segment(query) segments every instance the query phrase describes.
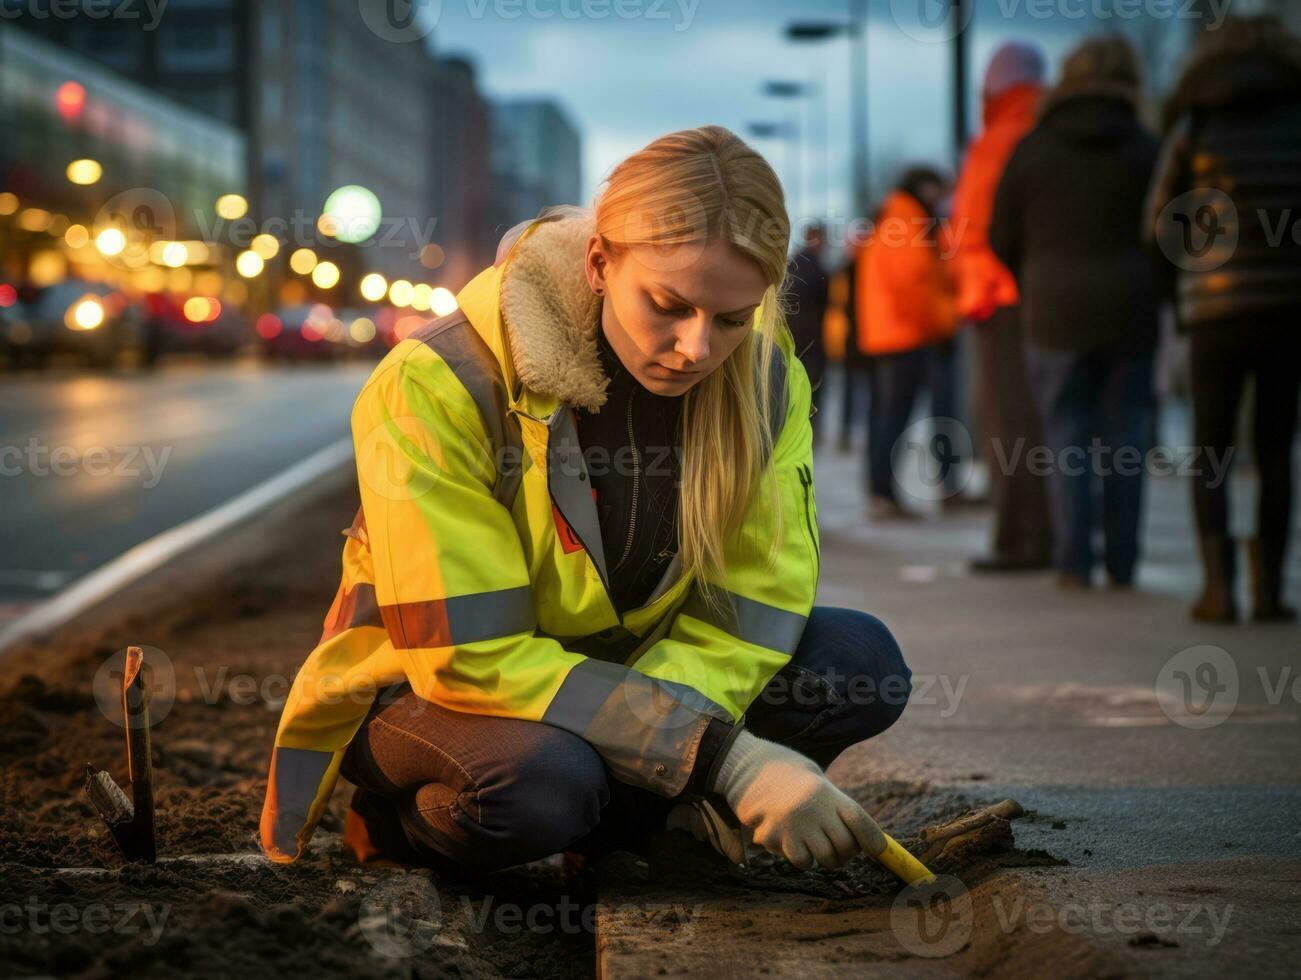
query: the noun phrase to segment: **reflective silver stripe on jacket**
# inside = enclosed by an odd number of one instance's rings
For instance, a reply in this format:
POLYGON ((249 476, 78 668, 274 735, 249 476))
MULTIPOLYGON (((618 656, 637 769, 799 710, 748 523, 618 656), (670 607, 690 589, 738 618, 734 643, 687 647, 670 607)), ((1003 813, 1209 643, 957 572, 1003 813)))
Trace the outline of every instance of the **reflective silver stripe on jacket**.
POLYGON ((500 365, 487 344, 462 312, 455 311, 414 332, 410 337, 427 345, 445 362, 473 399, 480 412, 494 452, 493 462, 497 476, 492 495, 510 510, 521 483, 525 455, 518 422, 508 411, 509 403, 500 365))
POLYGON ((273 749, 269 801, 274 807, 274 820, 271 831, 272 841, 278 850, 289 856, 297 855, 299 848, 296 835, 309 823, 309 811, 315 802, 335 756, 334 752, 278 746, 273 749))
POLYGON ((563 405, 554 412, 549 423, 547 476, 550 494, 565 520, 581 542, 597 569, 603 584, 608 592, 609 582, 598 514, 572 409, 563 405))
POLYGON ((715 609, 707 605, 694 588, 679 612, 714 626, 744 642, 793 655, 801 638, 808 618, 731 592, 722 593, 728 604, 722 609, 715 609))
POLYGON ((380 613, 392 644, 399 649, 438 648, 506 637, 533 631, 536 622, 530 586, 522 586, 508 589, 380 606, 380 613))

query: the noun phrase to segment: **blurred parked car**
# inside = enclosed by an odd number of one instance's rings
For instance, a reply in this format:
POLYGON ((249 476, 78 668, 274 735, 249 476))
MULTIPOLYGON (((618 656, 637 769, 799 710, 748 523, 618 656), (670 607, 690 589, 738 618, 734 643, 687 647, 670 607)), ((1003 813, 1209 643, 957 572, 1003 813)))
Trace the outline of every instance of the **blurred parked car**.
POLYGON ((141 309, 131 303, 124 294, 104 284, 73 279, 69 279, 38 291, 28 309, 31 334, 30 345, 25 353, 30 361, 38 366, 43 365, 51 355, 69 354, 83 358, 96 367, 111 366, 123 350, 144 348, 145 324, 141 309))
POLYGON ((0 360, 11 366, 21 366, 27 362, 33 334, 30 322, 30 314, 25 304, 18 300, 16 290, 8 284, 0 284, 0 360))
POLYGON ((296 305, 282 308, 275 313, 268 313, 259 318, 255 328, 261 342, 264 353, 270 358, 294 360, 325 360, 343 355, 347 350, 345 342, 345 326, 328 305, 319 303, 296 305))
POLYGON ((148 293, 142 303, 146 323, 144 357, 145 363, 153 363, 161 353, 192 352, 214 357, 230 357, 251 340, 252 332, 249 323, 234 309, 214 298, 200 296, 182 297, 164 293, 148 293))

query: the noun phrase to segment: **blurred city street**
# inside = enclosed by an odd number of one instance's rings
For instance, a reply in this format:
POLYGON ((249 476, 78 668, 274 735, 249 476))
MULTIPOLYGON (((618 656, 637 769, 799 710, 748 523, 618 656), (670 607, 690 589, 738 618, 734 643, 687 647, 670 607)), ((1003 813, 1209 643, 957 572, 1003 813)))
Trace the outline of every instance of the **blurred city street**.
POLYGON ((7 447, 5 476, 0 482, 0 510, 4 515, 5 556, 0 564, 0 619, 57 590, 140 542, 201 514, 282 471, 329 444, 348 437, 348 412, 369 368, 355 364, 327 367, 275 367, 252 362, 215 366, 181 363, 150 374, 55 374, 14 379, 0 388, 0 443, 7 447))

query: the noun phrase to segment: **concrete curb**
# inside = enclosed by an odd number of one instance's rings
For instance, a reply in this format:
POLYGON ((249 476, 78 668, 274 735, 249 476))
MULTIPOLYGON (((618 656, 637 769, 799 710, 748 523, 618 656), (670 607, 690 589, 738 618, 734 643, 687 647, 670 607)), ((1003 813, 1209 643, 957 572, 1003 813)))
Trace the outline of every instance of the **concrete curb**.
POLYGON ((229 500, 139 544, 77 581, 73 585, 30 610, 0 630, 0 659, 18 642, 53 630, 159 567, 272 505, 353 460, 352 438, 344 438, 323 448, 285 470, 229 500))

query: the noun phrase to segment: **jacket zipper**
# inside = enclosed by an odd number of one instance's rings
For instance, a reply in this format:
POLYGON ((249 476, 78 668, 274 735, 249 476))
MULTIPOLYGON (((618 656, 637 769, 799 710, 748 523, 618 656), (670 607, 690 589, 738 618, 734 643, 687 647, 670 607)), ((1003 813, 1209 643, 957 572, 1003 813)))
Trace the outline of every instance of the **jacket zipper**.
POLYGON ((798 469, 804 495, 804 515, 810 543, 813 547, 818 575, 820 575, 820 550, 815 543, 817 539, 813 529, 810 505, 811 492, 813 484, 813 480, 810 467, 804 464, 799 464, 798 469))
POLYGON ((620 568, 629 556, 634 539, 636 524, 640 477, 640 456, 636 446, 632 415, 633 401, 636 393, 635 389, 630 392, 627 404, 626 419, 626 425, 634 466, 629 529, 622 554, 614 569, 620 568))

